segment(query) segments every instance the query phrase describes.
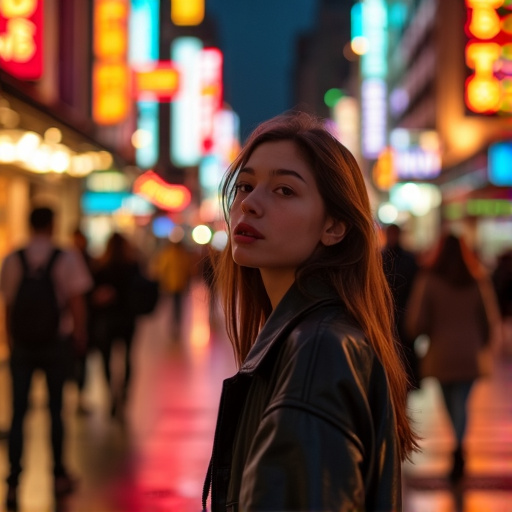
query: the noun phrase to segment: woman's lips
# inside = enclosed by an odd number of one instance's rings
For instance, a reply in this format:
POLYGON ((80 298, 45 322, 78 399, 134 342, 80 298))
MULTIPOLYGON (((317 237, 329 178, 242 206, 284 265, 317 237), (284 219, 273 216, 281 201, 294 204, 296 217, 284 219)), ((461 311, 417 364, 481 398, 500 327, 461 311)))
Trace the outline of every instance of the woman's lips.
POLYGON ((233 237, 234 241, 241 243, 250 243, 254 242, 259 239, 263 239, 264 238, 262 234, 250 225, 243 223, 241 223, 236 226, 234 230, 233 237))

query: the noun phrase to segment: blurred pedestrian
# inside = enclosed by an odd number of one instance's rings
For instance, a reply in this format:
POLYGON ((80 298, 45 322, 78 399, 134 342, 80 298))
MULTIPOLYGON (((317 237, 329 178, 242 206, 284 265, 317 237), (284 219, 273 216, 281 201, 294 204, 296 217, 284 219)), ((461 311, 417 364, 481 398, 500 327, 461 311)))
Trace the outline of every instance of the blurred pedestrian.
POLYGON ((420 388, 418 359, 414 346, 415 339, 407 335, 404 320, 407 303, 418 268, 415 255, 402 247, 402 231, 399 225, 390 224, 385 228, 386 242, 382 254, 384 272, 392 293, 395 309, 395 332, 402 346, 405 366, 408 374, 410 391, 420 388))
POLYGON ((23 445, 23 424, 28 405, 29 393, 33 374, 38 368, 46 374, 51 421, 51 441, 53 453, 54 492, 57 497, 72 491, 76 483, 65 467, 63 457, 64 424, 61 417, 63 388, 70 360, 67 356, 70 351, 69 344, 73 344, 74 350, 82 354, 85 350, 86 336, 86 317, 84 295, 91 286, 91 278, 84 264, 75 251, 70 251, 57 247, 52 241, 54 214, 50 208, 39 207, 32 210, 30 216, 31 238, 26 246, 9 254, 4 261, 0 278, 0 289, 5 299, 6 311, 6 330, 11 351, 10 366, 12 381, 12 419, 9 440, 9 454, 10 472, 7 479, 8 488, 6 503, 8 510, 17 510, 17 489, 22 468, 21 464, 23 445))
MULTIPOLYGON (((87 323, 87 332, 88 336, 87 343, 87 350, 80 353, 76 353, 76 357, 73 376, 78 388, 78 401, 77 412, 82 415, 89 414, 90 410, 85 402, 84 396, 84 392, 86 381, 86 369, 88 355, 93 347, 90 338, 90 333, 92 330, 92 324, 93 318, 91 308, 91 298, 92 288, 85 296, 87 323)), ((89 253, 88 248, 88 240, 84 233, 77 227, 72 234, 73 245, 79 253, 92 276, 93 269, 93 259, 89 253)))
POLYGON ((430 343, 428 350, 423 359, 421 368, 423 377, 433 376, 439 381, 445 403, 453 428, 456 442, 453 454, 453 462, 449 477, 454 484, 464 476, 465 457, 464 452, 464 439, 467 423, 467 403, 474 382, 482 374, 479 365, 479 356, 492 337, 493 321, 496 317, 496 303, 490 283, 485 279, 482 268, 475 255, 467 246, 462 239, 452 234, 441 236, 433 262, 426 270, 422 271, 414 283, 406 319, 409 334, 415 337, 421 334, 429 335, 430 343))
POLYGON ((127 400, 131 374, 131 350, 136 324, 136 316, 131 307, 133 283, 141 271, 132 246, 124 236, 117 232, 112 234, 108 240, 103 255, 99 258, 94 271, 94 288, 91 298, 91 305, 94 317, 94 343, 100 351, 111 396, 111 415, 122 417, 124 406, 127 400), (120 390, 113 378, 111 369, 112 363, 111 359, 113 346, 116 342, 124 345, 124 373, 120 390))
POLYGON ((501 343, 499 350, 501 356, 508 359, 512 358, 512 248, 499 255, 496 266, 492 275, 492 279, 498 302, 501 317, 500 321, 501 333, 500 339, 501 343))
POLYGON ((352 154, 314 118, 304 113, 292 113, 269 120, 257 128, 229 169, 221 192, 230 238, 216 265, 216 279, 221 291, 228 333, 239 365, 239 373, 224 382, 211 462, 203 494, 204 509, 211 484, 212 511, 232 510, 343 510, 388 511, 401 509, 400 463, 416 444, 406 414, 406 378, 392 331, 392 307, 363 176, 352 154))
POLYGON ((190 286, 193 270, 192 256, 185 246, 183 241, 174 241, 170 240, 161 251, 157 254, 154 266, 154 270, 157 280, 159 281, 162 293, 170 297, 171 303, 171 327, 173 339, 179 340, 182 332, 183 311, 185 298, 190 286))

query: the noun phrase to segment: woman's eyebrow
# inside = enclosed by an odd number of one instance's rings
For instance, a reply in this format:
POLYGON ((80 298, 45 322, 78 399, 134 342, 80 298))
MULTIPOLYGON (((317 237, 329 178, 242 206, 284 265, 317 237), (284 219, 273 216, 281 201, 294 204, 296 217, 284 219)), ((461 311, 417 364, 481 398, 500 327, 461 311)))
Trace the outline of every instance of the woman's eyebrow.
MULTIPOLYGON (((270 174, 273 176, 290 176, 295 177, 306 183, 305 179, 297 172, 292 170, 280 168, 278 169, 272 170, 270 174)), ((247 174, 254 175, 255 173, 254 169, 248 167, 244 167, 239 170, 238 176, 244 173, 247 174)))
POLYGON ((292 170, 279 168, 281 169, 272 170, 271 173, 272 175, 281 176, 290 176, 295 177, 299 179, 305 183, 305 181, 303 177, 297 172, 292 170))
POLYGON ((253 175, 255 174, 253 169, 248 167, 243 167, 238 171, 238 175, 244 173, 248 174, 253 175))

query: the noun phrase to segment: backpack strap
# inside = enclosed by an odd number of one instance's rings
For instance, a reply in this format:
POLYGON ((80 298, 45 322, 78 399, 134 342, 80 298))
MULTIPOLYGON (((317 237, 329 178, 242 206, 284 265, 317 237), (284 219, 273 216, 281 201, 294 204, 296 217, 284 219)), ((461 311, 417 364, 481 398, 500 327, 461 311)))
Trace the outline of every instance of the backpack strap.
POLYGON ((61 253, 62 251, 58 248, 54 248, 52 253, 46 265, 45 269, 45 273, 48 275, 51 271, 58 257, 61 253))
MULTIPOLYGON (((49 275, 57 258, 62 251, 58 248, 54 248, 44 268, 45 275, 49 275)), ((25 249, 21 249, 17 251, 17 253, 19 258, 22 265, 24 275, 28 273, 30 270, 25 253, 25 249)))
POLYGON ((17 251, 18 256, 22 265, 23 273, 24 275, 28 273, 29 269, 24 249, 21 249, 17 251))

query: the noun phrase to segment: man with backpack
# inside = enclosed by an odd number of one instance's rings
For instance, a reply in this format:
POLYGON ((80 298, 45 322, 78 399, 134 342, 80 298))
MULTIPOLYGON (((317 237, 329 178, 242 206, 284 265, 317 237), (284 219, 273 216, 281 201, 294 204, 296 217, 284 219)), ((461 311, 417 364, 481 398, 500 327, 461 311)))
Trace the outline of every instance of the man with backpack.
POLYGON ((63 464, 63 444, 64 430, 61 416, 63 387, 67 376, 69 360, 65 357, 72 350, 84 352, 86 348, 86 313, 84 295, 92 285, 92 278, 77 252, 58 248, 52 241, 54 213, 50 208, 39 207, 32 210, 30 217, 31 238, 25 247, 9 254, 3 262, 0 277, 0 291, 4 297, 6 330, 11 351, 10 366, 12 381, 12 418, 9 439, 9 453, 10 473, 7 479, 8 491, 6 502, 7 510, 17 510, 17 491, 21 469, 21 461, 23 446, 23 422, 27 409, 32 376, 36 370, 41 370, 46 374, 51 420, 51 439, 54 463, 54 491, 57 498, 73 491, 75 483, 63 464))

